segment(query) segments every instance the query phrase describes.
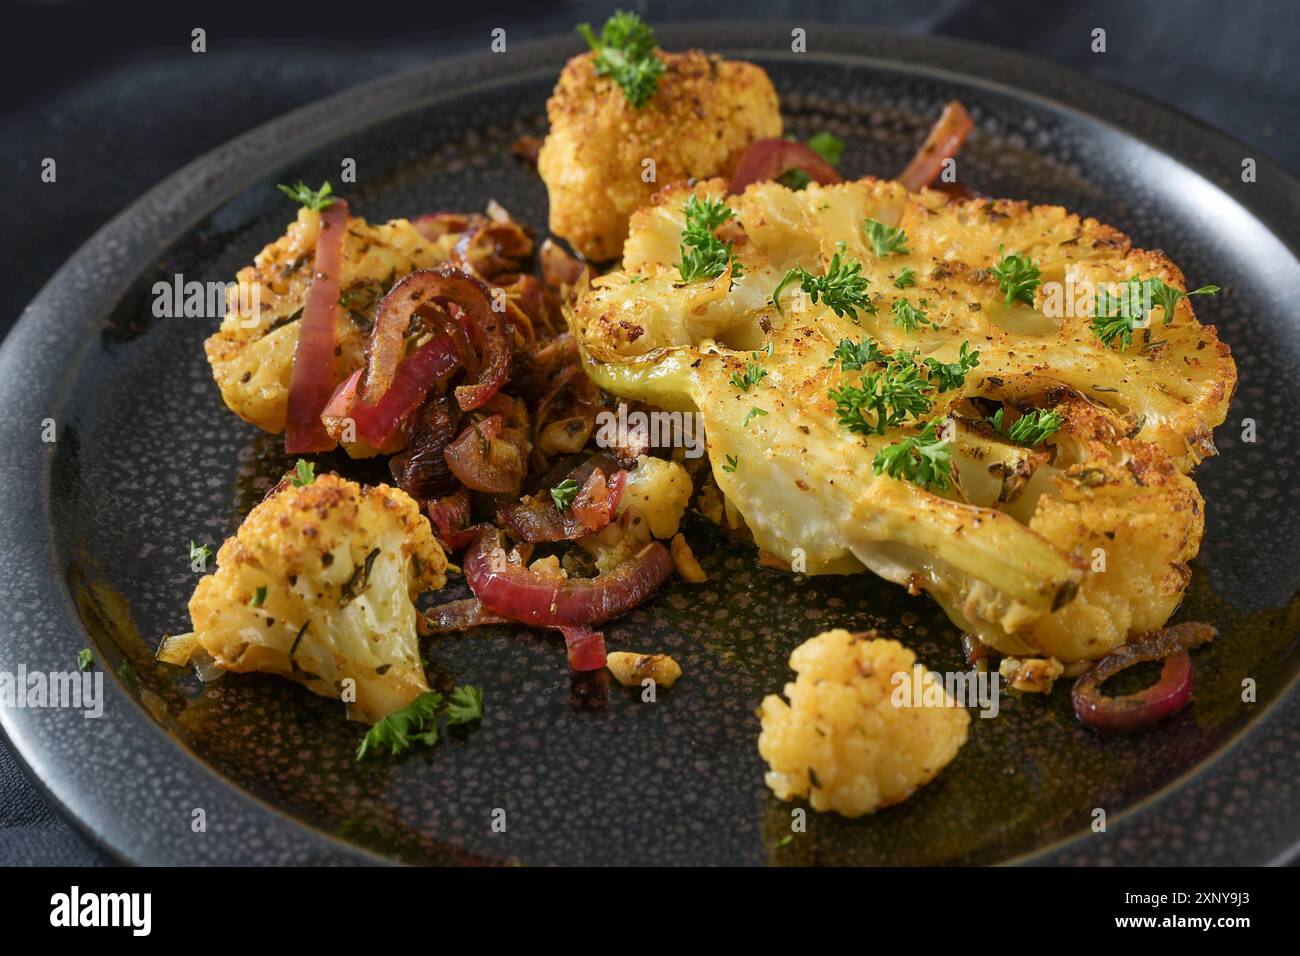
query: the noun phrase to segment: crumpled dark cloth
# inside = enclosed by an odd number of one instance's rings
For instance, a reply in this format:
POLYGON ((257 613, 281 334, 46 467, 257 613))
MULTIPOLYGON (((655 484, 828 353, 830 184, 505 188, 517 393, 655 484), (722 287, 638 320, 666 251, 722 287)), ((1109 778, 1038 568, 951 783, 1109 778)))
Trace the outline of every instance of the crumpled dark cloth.
MULTIPOLYGON (((492 28, 504 27, 511 43, 568 31, 581 21, 601 22, 613 5, 582 2, 551 6, 518 0, 488 0, 445 7, 367 0, 364 13, 345 4, 332 16, 330 6, 194 2, 174 3, 45 2, 3 3, 7 53, 0 61, 0 132, 6 176, 0 177, 0 204, 5 216, 5 282, 0 285, 0 335, 5 334, 43 283, 101 225, 174 170, 244 131, 306 103, 374 77, 452 54, 487 49, 492 28), (58 183, 40 184, 40 162, 46 155, 58 158, 58 183), (191 29, 207 30, 207 53, 190 52, 191 29)), ((748 0, 704 6, 690 0, 645 3, 620 4, 641 11, 652 23, 691 19, 780 19, 811 24, 840 21, 969 39, 1031 53, 1159 99, 1235 136, 1294 170, 1300 169, 1300 130, 1283 120, 1294 112, 1300 80, 1287 65, 1295 32, 1279 29, 1285 5, 1193 0, 1175 4, 1118 0, 1069 4, 956 0, 899 3, 895 0, 748 0), (1107 53, 1092 53, 1090 36, 1097 26, 1107 31, 1107 53)), ((0 865, 97 864, 107 859, 52 812, 0 742, 0 865)))

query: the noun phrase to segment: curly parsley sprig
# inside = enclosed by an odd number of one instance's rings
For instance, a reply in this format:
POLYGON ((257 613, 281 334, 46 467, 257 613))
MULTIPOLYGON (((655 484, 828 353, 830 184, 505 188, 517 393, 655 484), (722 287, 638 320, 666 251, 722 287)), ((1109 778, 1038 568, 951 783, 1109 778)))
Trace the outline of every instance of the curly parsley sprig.
POLYGON ((868 218, 865 222, 863 228, 876 256, 880 258, 895 254, 907 254, 909 250, 906 244, 908 240, 906 233, 901 227, 889 227, 876 220, 868 218))
POLYGON ((835 252, 823 276, 813 275, 801 266, 790 269, 774 289, 771 300, 779 313, 783 314, 780 299, 781 293, 788 284, 797 280, 802 290, 815 303, 822 301, 839 317, 847 316, 857 322, 859 308, 870 315, 878 311, 867 295, 868 279, 861 274, 862 267, 861 263, 846 257, 842 252, 835 252))
MULTIPOLYGON (((356 752, 356 760, 360 761, 373 752, 376 756, 386 750, 395 757, 418 745, 430 747, 437 743, 439 736, 437 717, 443 707, 444 697, 436 691, 428 691, 419 695, 406 707, 389 714, 374 724, 364 737, 356 752)), ((447 710, 447 723, 450 727, 482 719, 483 696, 481 689, 467 685, 454 688, 447 710)))
POLYGON ((898 299, 893 304, 891 308, 894 318, 894 324, 905 332, 910 333, 916 331, 923 324, 935 326, 924 307, 927 303, 922 299, 919 304, 915 305, 905 299, 898 299))
POLYGON ((597 38, 589 23, 578 25, 577 31, 584 37, 595 54, 595 69, 598 75, 611 77, 622 90, 627 101, 635 108, 640 109, 655 95, 660 78, 665 70, 665 63, 653 54, 657 43, 652 29, 634 13, 618 11, 607 20, 597 38))
POLYGON ((934 403, 927 394, 931 385, 907 355, 901 354, 890 361, 881 371, 863 375, 857 384, 847 384, 829 390, 828 395, 834 401, 838 422, 849 431, 859 434, 884 434, 888 428, 904 423, 909 418, 918 417, 931 411, 934 403))
POLYGON ((1034 291, 1041 284, 1040 269, 1027 255, 1017 254, 1005 254, 1004 246, 999 245, 999 252, 1004 255, 989 271, 997 278, 999 289, 1005 294, 1004 307, 1010 309, 1017 301, 1030 306, 1034 305, 1034 291))
POLYGON ((908 480, 925 488, 942 491, 947 490, 950 484, 952 472, 951 448, 949 439, 939 437, 938 419, 927 422, 918 435, 905 437, 899 442, 881 448, 873 460, 873 472, 878 475, 883 473, 892 478, 908 480))
POLYGON ((1058 413, 1042 409, 1035 409, 1019 418, 1007 428, 1003 427, 1004 408, 999 408, 989 421, 997 431, 1012 442, 1027 447, 1033 447, 1043 442, 1061 428, 1062 420, 1058 413))
POLYGON ((714 279, 720 277, 730 265, 732 279, 743 275, 743 268, 738 258, 734 255, 732 243, 725 243, 716 236, 715 230, 733 217, 734 213, 721 199, 700 197, 691 195, 683 208, 685 224, 679 249, 681 260, 677 265, 682 282, 689 283, 705 278, 714 279))
POLYGON ((1142 279, 1136 275, 1113 286, 1102 282, 1096 289, 1091 328, 1104 345, 1111 347, 1117 343, 1120 351, 1131 345, 1135 328, 1146 325, 1151 307, 1158 306, 1164 311, 1164 325, 1172 323, 1177 301, 1191 296, 1216 294, 1222 289, 1215 285, 1206 285, 1190 292, 1185 292, 1169 285, 1157 277, 1142 279))
POLYGON ((963 387, 967 374, 979 364, 979 350, 971 350, 969 341, 963 341, 960 347, 958 359, 955 363, 944 363, 933 357, 925 358, 924 363, 929 371, 931 380, 940 393, 963 387))

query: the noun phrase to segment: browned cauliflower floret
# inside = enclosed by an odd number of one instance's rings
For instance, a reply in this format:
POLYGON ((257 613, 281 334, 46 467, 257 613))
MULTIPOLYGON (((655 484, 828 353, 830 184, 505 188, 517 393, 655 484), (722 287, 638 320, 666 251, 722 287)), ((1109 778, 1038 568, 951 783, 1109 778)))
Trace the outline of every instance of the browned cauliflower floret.
POLYGON ((903 801, 947 766, 966 740, 970 716, 951 700, 910 651, 897 642, 836 629, 811 638, 793 651, 789 663, 799 676, 784 688, 789 704, 778 695, 766 696, 759 711, 762 724, 758 750, 770 768, 764 779, 779 799, 807 798, 814 809, 855 817, 903 801), (895 706, 898 673, 912 676, 911 706, 895 706), (946 706, 921 706, 923 699, 942 692, 946 706))
POLYGON ((551 231, 567 239, 580 253, 597 262, 618 258, 627 235, 629 216, 662 186, 679 180, 729 176, 744 149, 757 139, 781 136, 782 124, 776 92, 764 70, 754 65, 693 51, 678 53, 655 52, 666 65, 655 94, 641 109, 633 107, 613 78, 597 75, 593 53, 574 57, 564 68, 547 108, 551 128, 538 156, 538 169, 549 191, 551 231), (653 161, 653 179, 648 172, 647 161, 653 161))
MULTIPOLYGON (((271 433, 284 431, 289 384, 302 310, 311 283, 320 213, 303 208, 283 236, 263 249, 251 265, 237 273, 238 288, 230 290, 227 312, 219 331, 205 341, 205 351, 226 405, 241 418, 271 433)), ((431 243, 404 218, 375 226, 355 217, 349 219, 343 243, 340 289, 344 315, 337 325, 336 372, 339 381, 361 366, 376 305, 397 280, 416 269, 430 267, 448 259, 458 234, 450 232, 431 243)))
POLYGON ((202 648, 222 670, 274 672, 297 681, 317 693, 347 702, 350 717, 373 722, 404 706, 429 689, 419 655, 414 601, 421 592, 444 586, 446 560, 416 502, 400 490, 386 486, 366 487, 333 475, 322 475, 306 486, 288 486, 253 509, 233 537, 226 540, 217 555, 218 571, 200 580, 188 605, 194 633, 169 639, 159 657, 178 664, 202 648))

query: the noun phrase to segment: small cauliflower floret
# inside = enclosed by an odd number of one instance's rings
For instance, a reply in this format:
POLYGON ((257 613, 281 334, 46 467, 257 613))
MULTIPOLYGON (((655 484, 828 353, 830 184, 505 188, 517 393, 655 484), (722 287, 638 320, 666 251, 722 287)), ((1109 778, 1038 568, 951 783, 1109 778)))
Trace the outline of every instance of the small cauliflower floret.
POLYGON ((226 540, 217 555, 218 571, 200 580, 188 605, 194 634, 181 636, 182 643, 205 651, 221 669, 240 672, 263 671, 281 674, 324 696, 345 700, 352 718, 373 722, 404 706, 429 689, 419 655, 414 601, 420 593, 444 586, 446 560, 415 500, 389 486, 365 487, 328 473, 301 487, 288 486, 253 509, 233 537, 226 540), (343 681, 355 681, 355 700, 343 681))
POLYGON ((951 762, 966 739, 970 719, 907 649, 897 642, 836 629, 811 638, 793 651, 789 664, 799 677, 784 688, 789 704, 778 695, 766 696, 759 711, 763 729, 758 740, 759 753, 770 766, 764 780, 779 799, 807 798, 814 809, 854 817, 903 801, 951 762), (895 689, 906 679, 896 675, 910 675, 914 707, 894 704, 895 689), (920 702, 942 693, 946 706, 922 706, 920 702))
POLYGON ((776 92, 763 69, 747 62, 729 61, 697 51, 656 54, 666 65, 654 96, 640 109, 633 107, 613 78, 596 74, 594 53, 579 55, 568 62, 546 107, 551 128, 538 156, 538 170, 549 191, 551 231, 563 237, 590 260, 607 261, 620 256, 632 211, 647 203, 660 185, 681 180, 729 176, 744 149, 757 139, 781 136, 782 124, 776 92), (654 162, 653 175, 647 175, 647 160, 654 162))
POLYGON ((1012 690, 1024 693, 1050 693, 1056 679, 1066 671, 1064 665, 1055 658, 1036 658, 1020 659, 1013 657, 1005 657, 999 665, 999 675, 1007 681, 1012 690))
MULTIPOLYGON (((271 433, 284 431, 290 377, 303 307, 312 279, 320 213, 303 208, 283 236, 263 249, 251 265, 240 270, 228 297, 227 313, 218 332, 205 341, 205 350, 224 403, 241 418, 271 433)), ((339 381, 361 366, 376 306, 395 282, 416 269, 428 268, 448 259, 458 234, 449 233, 431 242, 404 218, 375 226, 354 216, 349 219, 343 243, 340 288, 343 313, 337 326, 335 373, 339 381)))
POLYGON ((633 506, 648 523, 651 534, 658 539, 671 539, 675 534, 693 493, 693 484, 687 470, 676 462, 642 455, 637 460, 637 467, 629 472, 618 510, 620 514, 633 506))
POLYGON ((642 654, 631 652, 614 652, 607 655, 607 667, 618 681, 625 686, 638 686, 647 678, 651 679, 659 686, 666 688, 671 687, 682 675, 682 669, 671 656, 664 654, 642 654))

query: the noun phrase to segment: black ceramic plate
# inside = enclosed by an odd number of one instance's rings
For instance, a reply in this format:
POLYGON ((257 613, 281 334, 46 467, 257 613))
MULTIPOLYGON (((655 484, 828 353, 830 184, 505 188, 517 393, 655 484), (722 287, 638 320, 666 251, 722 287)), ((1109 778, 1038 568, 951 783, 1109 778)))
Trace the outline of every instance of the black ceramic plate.
POLYGON ((108 677, 105 716, 93 721, 72 710, 3 709, 0 720, 14 747, 55 801, 115 855, 147 863, 360 861, 574 863, 718 863, 1265 862, 1288 858, 1300 837, 1300 695, 1296 692, 1300 523, 1291 482, 1299 467, 1293 410, 1299 407, 1300 185, 1252 151, 1146 101, 1004 51, 834 27, 810 30, 807 54, 790 53, 788 26, 665 28, 665 47, 705 46, 760 62, 772 75, 793 133, 829 129, 847 140, 846 171, 889 175, 901 167, 946 99, 959 96, 980 125, 960 160, 963 179, 985 193, 1064 205, 1126 230, 1140 246, 1165 249, 1193 283, 1218 282, 1227 293, 1198 307, 1234 350, 1242 383, 1217 439, 1221 453, 1197 475, 1207 503, 1207 534, 1180 620, 1208 620, 1221 630, 1217 643, 1199 653, 1196 703, 1149 734, 1103 742, 1071 718, 1065 693, 1006 702, 998 719, 973 721, 970 741, 939 779, 902 805, 858 821, 813 815, 807 833, 787 841, 791 808, 768 795, 756 749, 756 704, 785 683, 789 650, 828 626, 874 627, 905 642, 935 669, 959 668, 958 633, 929 602, 868 577, 803 579, 756 568, 754 554, 693 531, 712 583, 676 587, 607 630, 611 646, 672 652, 686 676, 652 705, 621 686, 571 684, 558 638, 500 627, 429 646, 431 680, 482 685, 488 706, 480 729, 395 763, 355 764, 359 726, 345 722, 338 706, 273 677, 233 676, 206 687, 151 658, 162 633, 188 628, 189 539, 219 543, 287 465, 278 445, 224 410, 200 349, 213 321, 151 317, 151 285, 161 279, 227 280, 293 216, 276 182, 337 180, 341 158, 356 158, 360 183, 345 189, 357 213, 373 220, 440 209, 479 209, 492 197, 544 232, 547 199, 540 181, 509 152, 517 135, 544 133, 544 101, 576 38, 445 64, 362 87, 258 129, 178 173, 102 230, 45 287, 0 353, 2 670, 67 671, 87 645, 108 677), (1257 159, 1256 181, 1241 181, 1246 157, 1257 159), (53 419, 57 441, 42 442, 43 420, 53 419), (1106 832, 1093 832, 1094 810, 1106 810, 1106 832), (1258 688, 1255 703, 1241 700, 1246 678, 1258 688), (1243 441, 1243 420, 1255 421, 1256 441, 1243 441), (495 810, 505 810, 506 832, 492 830, 495 810))

